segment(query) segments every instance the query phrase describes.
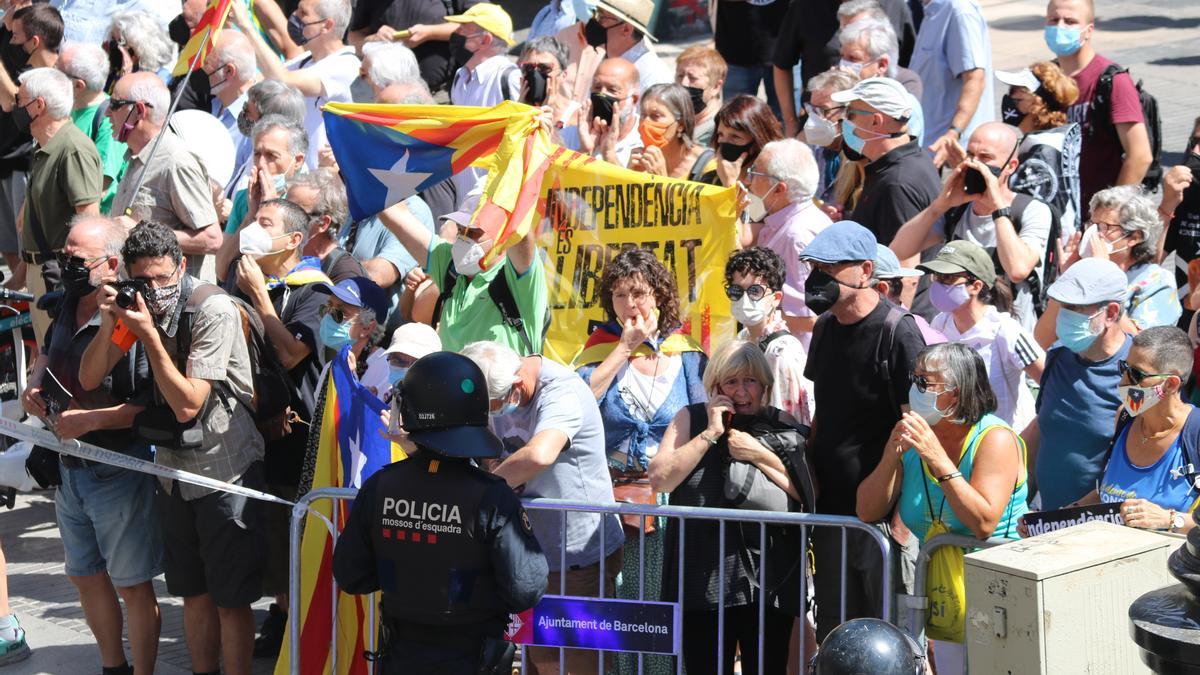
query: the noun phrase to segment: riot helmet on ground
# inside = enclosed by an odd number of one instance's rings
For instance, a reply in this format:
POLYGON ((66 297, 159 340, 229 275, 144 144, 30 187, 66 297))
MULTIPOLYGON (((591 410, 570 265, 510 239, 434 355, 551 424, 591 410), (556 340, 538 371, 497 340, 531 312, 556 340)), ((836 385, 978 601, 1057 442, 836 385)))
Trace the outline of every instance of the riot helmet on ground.
POLYGON ((848 621, 835 628, 822 642, 810 668, 810 675, 922 675, 925 671, 925 655, 915 641, 897 627, 880 619, 862 618, 848 621))

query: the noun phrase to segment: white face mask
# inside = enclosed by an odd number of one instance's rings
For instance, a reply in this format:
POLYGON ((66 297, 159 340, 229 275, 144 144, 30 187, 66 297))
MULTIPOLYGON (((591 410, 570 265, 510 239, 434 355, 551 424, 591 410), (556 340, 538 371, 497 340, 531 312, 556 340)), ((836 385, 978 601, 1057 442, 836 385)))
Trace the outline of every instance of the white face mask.
MULTIPOLYGON (((1092 256, 1091 243, 1093 235, 1104 238, 1098 234, 1096 226, 1092 224, 1087 227, 1082 236, 1079 243, 1078 254, 1081 258, 1092 256)), ((1109 255, 1119 253, 1129 248, 1129 246, 1125 246, 1118 248, 1113 245, 1130 236, 1127 232, 1126 234, 1114 241, 1109 243, 1111 248, 1109 255)))
POLYGON ((241 230, 239 234, 239 250, 242 254, 247 255, 257 260, 264 256, 281 252, 283 249, 272 250, 271 245, 274 240, 282 237, 273 237, 256 221, 241 230))
POLYGON ((765 321, 773 309, 770 305, 770 296, 765 296, 757 301, 752 301, 748 294, 743 294, 740 299, 731 303, 731 314, 738 322, 747 327, 758 326, 765 321))
POLYGON ((850 72, 857 76, 861 77, 861 72, 865 64, 847 60, 843 58, 839 60, 839 68, 850 72))
POLYGON ((827 147, 837 139, 839 134, 839 129, 838 125, 810 112, 807 117, 804 127, 805 138, 809 144, 827 147))
POLYGON ((451 254, 453 263, 457 272, 462 275, 471 276, 478 274, 481 270, 480 262, 485 254, 485 248, 480 244, 459 234, 452 246, 451 254))

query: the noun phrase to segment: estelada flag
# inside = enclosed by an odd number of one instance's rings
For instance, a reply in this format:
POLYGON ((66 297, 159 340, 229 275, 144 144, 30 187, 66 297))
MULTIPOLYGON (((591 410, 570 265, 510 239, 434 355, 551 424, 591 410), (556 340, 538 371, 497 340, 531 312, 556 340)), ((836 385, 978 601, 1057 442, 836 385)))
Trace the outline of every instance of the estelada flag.
POLYGON ((537 125, 537 109, 518 103, 506 102, 493 107, 360 104, 329 103, 324 106, 325 127, 328 139, 346 184, 351 215, 356 220, 371 216, 398 202, 447 179, 470 166, 490 169, 504 144, 523 140, 537 125))
MULTIPOLYGON (((301 546, 301 592, 299 605, 291 608, 282 648, 274 672, 278 675, 290 675, 290 622, 300 620, 300 675, 366 675, 368 665, 361 655, 370 644, 369 627, 377 624, 370 615, 371 604, 369 596, 330 592, 333 584, 332 564, 333 542, 325 519, 341 531, 349 515, 350 502, 340 500, 335 513, 331 500, 314 502, 312 509, 322 515, 307 515, 301 546), (333 635, 333 611, 338 615, 336 641, 333 635)), ((309 440, 316 439, 316 451, 305 463, 305 475, 311 475, 310 489, 334 487, 358 488, 365 479, 382 467, 405 458, 403 451, 384 437, 385 428, 380 418, 383 403, 356 379, 348 363, 348 347, 344 347, 330 365, 314 422, 320 421, 309 440)))
POLYGON ((226 21, 233 0, 210 0, 205 11, 192 32, 191 36, 181 51, 179 58, 172 71, 172 76, 181 76, 193 69, 192 62, 193 58, 197 58, 194 69, 200 69, 213 48, 219 33, 226 21))

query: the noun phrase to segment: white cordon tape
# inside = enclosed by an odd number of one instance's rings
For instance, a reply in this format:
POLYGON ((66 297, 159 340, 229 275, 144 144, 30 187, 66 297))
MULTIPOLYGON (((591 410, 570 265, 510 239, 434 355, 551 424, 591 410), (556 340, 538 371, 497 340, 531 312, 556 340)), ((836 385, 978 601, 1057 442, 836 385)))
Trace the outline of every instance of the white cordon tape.
POLYGON ((93 461, 130 470, 185 482, 207 488, 236 494, 259 500, 295 507, 295 503, 270 494, 188 472, 167 467, 75 440, 61 441, 51 432, 6 418, 0 417, 0 431, 3 435, 27 441, 62 454, 93 461))

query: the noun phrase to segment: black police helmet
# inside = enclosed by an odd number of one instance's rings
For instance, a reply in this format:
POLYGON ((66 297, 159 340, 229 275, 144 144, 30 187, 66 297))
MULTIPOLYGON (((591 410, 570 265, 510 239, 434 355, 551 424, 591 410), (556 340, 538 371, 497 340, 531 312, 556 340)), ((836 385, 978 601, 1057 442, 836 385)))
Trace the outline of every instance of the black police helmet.
POLYGON ((489 397, 483 373, 471 359, 453 352, 441 351, 419 358, 410 368, 402 381, 401 412, 403 427, 413 442, 450 457, 475 458, 498 457, 503 449, 502 443, 488 428, 489 397))
POLYGON ((835 628, 821 644, 810 671, 816 675, 920 675, 925 672, 924 655, 915 641, 898 628, 884 621, 872 617, 848 621, 835 628))

